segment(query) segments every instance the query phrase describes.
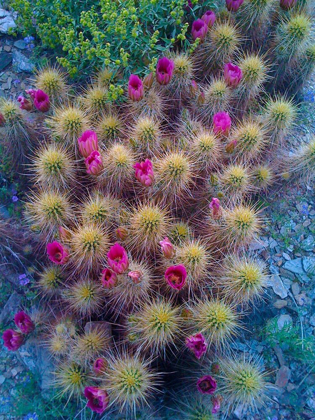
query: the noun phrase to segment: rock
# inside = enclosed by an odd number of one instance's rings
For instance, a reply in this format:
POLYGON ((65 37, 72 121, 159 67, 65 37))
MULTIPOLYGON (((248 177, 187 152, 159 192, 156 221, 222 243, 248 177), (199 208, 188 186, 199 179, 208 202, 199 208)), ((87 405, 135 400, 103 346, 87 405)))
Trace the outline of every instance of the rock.
POLYGON ((315 274, 315 258, 313 257, 306 257, 302 259, 302 265, 306 273, 315 274))
POLYGON ((17 72, 25 72, 32 73, 32 72, 34 69, 34 64, 24 55, 20 52, 16 50, 13 53, 13 64, 15 67, 17 72))
POLYGON ((277 323, 278 329, 281 330, 286 326, 292 325, 293 321, 291 316, 287 314, 283 314, 278 318, 277 323))
POLYGON ((309 321, 312 326, 315 327, 315 314, 313 314, 310 318, 310 320, 309 321))
POLYGON ((310 235, 306 238, 306 239, 301 242, 301 248, 306 251, 312 251, 315 246, 315 240, 314 236, 310 235))
POLYGON ((293 284, 291 286, 292 292, 294 296, 298 295, 299 294, 301 289, 298 283, 297 282, 293 282, 293 284))
POLYGON ((0 385, 2 385, 5 381, 6 380, 5 376, 1 375, 0 376, 0 385))
POLYGON ((295 296, 297 304, 300 306, 302 306, 306 304, 308 300, 306 295, 304 292, 295 296))
POLYGON ((15 41, 13 45, 15 45, 13 46, 19 49, 22 50, 26 49, 27 46, 25 41, 23 40, 19 40, 15 41))
POLYGON ((279 244, 273 239, 271 239, 269 243, 269 247, 272 249, 273 249, 279 244))
POLYGON ((12 29, 16 27, 15 21, 14 20, 14 16, 10 15, 12 14, 6 10, 2 9, 0 9, 0 32, 3 33, 8 33, 9 29, 12 29))
POLYGON ((5 325, 9 323, 13 318, 14 313, 17 312, 21 303, 22 298, 21 297, 17 292, 13 292, 9 299, 7 301, 2 310, 0 314, 0 325, 5 325))
POLYGON ((12 63, 12 56, 11 54, 3 53, 4 52, 0 53, 0 71, 4 70, 4 69, 12 63))
POLYGON ((279 299, 275 301, 273 305, 275 308, 280 309, 287 306, 287 304, 288 304, 286 300, 281 300, 279 299))
POLYGON ((42 340, 37 338, 33 338, 26 341, 26 342, 17 353, 24 364, 33 374, 38 375, 39 379, 39 384, 42 390, 43 397, 48 396, 51 390, 51 386, 53 382, 53 375, 54 367, 52 359, 48 351, 42 344, 42 340))
POLYGON ((251 251, 255 251, 263 249, 267 247, 269 242, 260 240, 261 241, 256 241, 252 242, 249 246, 249 248, 251 251))
POLYGON ((4 51, 7 52, 11 52, 12 48, 10 45, 5 45, 4 47, 4 51))
POLYGON ((283 366, 278 370, 277 374, 276 381, 275 385, 279 387, 279 388, 283 388, 287 385, 289 380, 291 376, 291 371, 287 366, 283 366))
POLYGON ((273 274, 275 275, 272 275, 269 281, 269 283, 273 289, 274 293, 283 299, 287 297, 288 296, 288 292, 283 283, 280 276, 277 274, 273 274))
POLYGON ((290 271, 283 268, 283 266, 279 269, 281 277, 283 277, 287 278, 291 280, 295 280, 295 276, 296 277, 294 273, 290 272, 290 271))
POLYGON ((296 259, 288 261, 286 261, 283 267, 284 269, 288 270, 293 273, 298 274, 303 274, 304 272, 302 264, 302 259, 300 258, 296 258, 296 259))
POLYGON ((292 259, 291 258, 287 253, 283 252, 282 255, 284 259, 288 261, 292 259))

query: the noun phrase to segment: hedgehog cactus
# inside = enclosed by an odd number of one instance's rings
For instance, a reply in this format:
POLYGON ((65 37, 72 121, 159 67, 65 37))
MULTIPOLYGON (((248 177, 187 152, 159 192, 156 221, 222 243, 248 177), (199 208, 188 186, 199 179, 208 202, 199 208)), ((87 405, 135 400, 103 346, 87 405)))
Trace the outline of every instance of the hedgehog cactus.
MULTIPOLYGON (((238 404, 255 408, 267 388, 263 373, 256 363, 230 359, 229 343, 239 332, 242 319, 262 295, 268 282, 265 265, 249 253, 249 245, 257 239, 264 224, 263 212, 257 204, 259 192, 265 194, 276 181, 286 174, 313 181, 315 164, 314 138, 294 152, 285 145, 298 113, 292 98, 273 91, 289 76, 293 78, 289 92, 293 92, 314 67, 314 47, 309 40, 310 22, 304 7, 295 4, 287 11, 283 1, 277 6, 272 0, 227 0, 227 9, 216 14, 209 10, 192 25, 193 44, 190 51, 173 51, 158 60, 155 73, 131 75, 123 99, 125 104, 111 102, 112 83, 118 77, 107 68, 94 77, 93 84, 79 93, 67 87, 66 78, 58 69, 48 68, 36 74, 35 87, 51 98, 51 108, 39 113, 35 103, 35 91, 28 90, 30 98, 19 99, 22 110, 16 101, 0 100, 0 124, 14 148, 26 154, 28 161, 24 169, 33 175, 25 208, 25 217, 39 243, 39 251, 48 251, 36 282, 42 297, 52 311, 43 339, 56 365, 55 385, 60 395, 87 398, 87 408, 104 411, 104 418, 144 418, 154 418, 155 403, 163 404, 165 398, 157 399, 162 372, 170 374, 181 387, 180 372, 185 371, 185 377, 194 377, 207 365, 208 369, 188 391, 191 396, 185 407, 179 407, 181 419, 213 419, 219 410, 230 411, 238 404), (207 356, 220 356, 220 369, 212 369, 207 356), (257 46, 258 34, 264 34, 264 44, 257 46), (61 315, 66 312, 72 317, 69 325, 61 315), (38 134, 34 136, 30 121, 34 121, 38 134)), ((168 383, 168 375, 160 391, 173 391, 173 381, 168 383)))

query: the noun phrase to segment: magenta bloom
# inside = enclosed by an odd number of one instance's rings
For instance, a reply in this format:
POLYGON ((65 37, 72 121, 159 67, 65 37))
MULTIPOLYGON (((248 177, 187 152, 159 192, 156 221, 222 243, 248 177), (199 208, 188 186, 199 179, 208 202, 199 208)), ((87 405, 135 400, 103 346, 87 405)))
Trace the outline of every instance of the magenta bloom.
POLYGON ((35 326, 29 315, 22 311, 21 311, 16 314, 15 313, 14 321, 16 325, 21 331, 24 334, 28 334, 34 330, 35 326))
POLYGON ((297 1, 298 0, 280 0, 280 7, 284 10, 289 10, 295 6, 297 1))
POLYGON ((215 114, 213 118, 213 127, 214 131, 216 134, 220 134, 227 135, 231 127, 231 120, 229 114, 225 112, 220 112, 216 114, 215 114))
POLYGON ((244 0, 226 0, 226 6, 229 11, 236 12, 243 3, 244 0))
POLYGON ((93 371, 94 371, 96 375, 99 375, 103 373, 105 369, 107 365, 107 364, 106 360, 102 358, 97 358, 99 359, 96 359, 93 365, 93 371))
POLYGON ((23 343, 24 341, 24 337, 21 333, 11 329, 10 329, 3 331, 3 335, 4 345, 7 349, 11 351, 15 351, 19 349, 23 343))
POLYGON ((143 98, 144 92, 144 87, 142 81, 137 75, 131 74, 129 78, 128 86, 128 90, 129 98, 134 101, 139 101, 143 98))
POLYGON ((32 103, 29 100, 22 96, 18 96, 18 99, 17 99, 20 104, 20 109, 23 109, 27 111, 31 111, 33 107, 32 103))
POLYGON ((166 57, 164 57, 158 60, 156 71, 156 78, 158 83, 162 85, 167 85, 170 81, 172 77, 174 69, 174 62, 166 57))
POLYGON ((217 387, 217 384, 215 379, 209 375, 207 375, 198 379, 197 384, 197 388, 200 393, 205 394, 213 394, 215 391, 217 387))
POLYGON ((113 271, 108 268, 107 268, 102 271, 101 280, 101 282, 104 287, 108 289, 113 287, 116 285, 117 281, 117 275, 113 271))
POLYGON ((195 41, 198 37, 200 40, 204 40, 206 36, 208 30, 208 26, 206 22, 204 20, 201 19, 195 20, 192 25, 192 36, 195 41))
POLYGON ((5 118, 1 112, 0 114, 0 127, 4 126, 5 124, 5 118))
POLYGON ((212 27, 213 26, 216 19, 216 16, 214 12, 210 10, 209 10, 205 12, 201 19, 206 23, 208 27, 212 27))
POLYGON ((147 187, 151 186, 153 184, 154 180, 154 175, 152 162, 148 159, 147 159, 143 162, 138 162, 135 164, 133 166, 135 170, 135 175, 137 180, 143 185, 147 187))
POLYGON ((109 403, 109 397, 107 392, 106 391, 96 387, 85 387, 84 394, 85 396, 88 400, 87 407, 88 407, 93 411, 100 414, 104 412, 107 407, 109 403))
POLYGON ((168 238, 169 237, 165 237, 164 240, 159 242, 159 243, 161 246, 161 250, 165 258, 169 259, 173 257, 175 252, 173 244, 172 244, 168 238))
POLYGON ((186 269, 184 265, 175 265, 177 266, 172 266, 168 268, 165 272, 165 278, 170 287, 177 290, 181 290, 185 284, 186 279, 187 277, 187 273, 186 269))
POLYGON ((234 65, 230 62, 224 65, 224 77, 227 84, 232 87, 236 87, 240 82, 243 76, 242 71, 237 65, 234 65))
POLYGON ((142 274, 141 271, 130 271, 128 274, 128 275, 132 280, 134 284, 138 284, 140 283, 142 278, 142 274))
POLYGON ((186 345, 189 349, 193 351, 197 359, 200 359, 203 354, 206 353, 207 349, 207 341, 206 343, 205 338, 201 333, 197 333, 197 334, 191 336, 187 338, 186 339, 186 345))
POLYGON ((212 405, 212 414, 216 414, 220 409, 221 403, 220 398, 218 397, 213 396, 211 399, 212 405))
POLYGON ((50 108, 50 103, 49 96, 43 91, 39 89, 35 91, 35 94, 33 98, 34 102, 34 106, 41 112, 47 112, 50 108))
POLYGON ((220 204, 220 200, 217 198, 212 198, 211 202, 210 202, 209 206, 211 213, 212 218, 215 219, 219 219, 222 215, 222 209, 220 204))
POLYGON ((83 157, 87 158, 93 151, 97 151, 98 149, 98 142, 97 135, 94 131, 90 130, 86 130, 78 140, 78 145, 80 153, 83 157))
POLYGON ((103 169, 103 165, 102 158, 99 152, 95 150, 85 159, 86 170, 87 168, 87 173, 93 175, 98 175, 103 169))
POLYGON ((69 255, 67 250, 63 245, 56 241, 47 244, 47 253, 50 260, 54 263, 60 265, 65 264, 68 260, 69 255))
POLYGON ((126 251, 119 243, 115 243, 110 249, 107 255, 108 259, 108 262, 113 271, 118 274, 121 274, 126 271, 129 265, 128 257, 126 251))

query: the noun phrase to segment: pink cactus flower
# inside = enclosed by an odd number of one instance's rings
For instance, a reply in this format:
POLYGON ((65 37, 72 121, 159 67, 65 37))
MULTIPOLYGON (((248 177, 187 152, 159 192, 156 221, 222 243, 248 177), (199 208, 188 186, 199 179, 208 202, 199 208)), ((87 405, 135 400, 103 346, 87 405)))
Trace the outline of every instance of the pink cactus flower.
POLYGON ((212 414, 216 414, 220 410, 221 402, 221 398, 216 396, 214 396, 211 398, 212 406, 212 414))
POLYGON ((3 337, 4 345, 8 350, 12 351, 16 351, 20 348, 24 341, 24 337, 22 333, 16 331, 11 329, 10 329, 3 331, 3 337))
POLYGON ((167 85, 170 81, 172 77, 174 69, 174 62, 166 57, 162 57, 164 58, 159 59, 157 64, 156 73, 156 78, 158 83, 162 85, 167 85))
POLYGON ((3 114, 1 112, 0 115, 0 127, 4 126, 5 124, 5 118, 3 114))
POLYGON ((28 315, 23 311, 21 311, 14 315, 14 321, 16 325, 20 330, 23 334, 28 334, 34 330, 35 326, 29 315, 28 315))
POLYGON ((84 158, 87 158, 93 151, 97 151, 98 149, 98 140, 97 135, 94 131, 90 130, 86 130, 78 140, 78 145, 80 153, 84 158))
POLYGON ((87 168, 87 173, 95 176, 100 174, 103 170, 103 166, 102 157, 100 153, 98 151, 94 150, 85 160, 86 170, 87 168))
POLYGON ((280 0, 280 7, 284 10, 289 10, 295 6, 297 2, 297 0, 280 0))
POLYGON ((215 114, 213 118, 213 127, 214 131, 216 134, 220 134, 227 135, 231 127, 231 120, 229 114, 225 112, 220 112, 216 114, 215 114))
POLYGON ((150 89, 153 83, 154 79, 154 75, 152 72, 150 73, 144 77, 143 84, 143 85, 146 89, 150 89))
POLYGON ((60 225, 58 229, 59 237, 62 241, 69 241, 71 238, 71 232, 67 229, 61 226, 60 225))
POLYGON ((50 260, 54 263, 58 265, 62 265, 66 263, 68 260, 69 254, 67 250, 63 245, 56 241, 47 244, 47 253, 50 260))
POLYGON ((164 240, 159 242, 159 243, 161 246, 161 250, 165 258, 169 259, 173 257, 175 253, 175 250, 173 245, 168 238, 169 237, 165 237, 164 240))
POLYGON ((108 289, 109 289, 115 286, 117 282, 117 274, 108 268, 107 268, 103 270, 101 274, 101 282, 104 287, 108 289))
POLYGON ((96 375, 100 375, 105 371, 107 364, 106 360, 103 358, 97 358, 94 362, 93 366, 93 370, 96 375))
POLYGON ((154 175, 152 162, 148 159, 147 159, 143 162, 138 162, 135 164, 133 166, 135 170, 135 175, 137 180, 143 185, 147 187, 151 186, 153 184, 154 180, 154 175))
POLYGON ((210 29, 214 24, 216 19, 216 16, 214 12, 210 10, 209 10, 205 12, 201 19, 207 24, 210 29))
POLYGON ((195 80, 192 80, 191 83, 190 89, 192 94, 197 94, 199 90, 198 84, 197 84, 195 80))
POLYGON ((128 230, 126 228, 122 227, 118 227, 116 230, 116 235, 118 239, 122 240, 122 241, 126 239, 128 235, 128 230))
POLYGON ((232 12, 236 12, 243 3, 244 0, 226 0, 226 6, 228 10, 232 12))
POLYGON ((144 88, 142 80, 136 75, 132 74, 129 76, 128 89, 129 98, 133 101, 139 101, 143 98, 144 94, 144 88))
POLYGON ((165 278, 167 282, 170 287, 177 290, 181 290, 185 284, 187 276, 187 272, 185 266, 183 265, 175 265, 177 266, 172 266, 168 268, 165 272, 165 278))
POLYGON ((217 383, 215 379, 209 375, 207 375, 198 379, 197 384, 197 388, 200 393, 205 394, 213 394, 215 391, 217 387, 217 383))
POLYGON ((235 88, 240 82, 243 76, 242 70, 236 65, 234 65, 230 62, 224 65, 224 76, 226 83, 230 86, 235 88))
POLYGON ((27 99, 21 95, 17 97, 19 98, 17 99, 20 104, 20 109, 26 110, 27 111, 31 111, 33 107, 32 102, 27 99))
POLYGON ((212 198, 211 202, 210 202, 209 206, 211 213, 211 217, 214 219, 219 219, 222 215, 222 209, 220 204, 220 200, 217 198, 212 198))
POLYGON ((47 94, 43 91, 39 89, 35 92, 34 101, 34 105, 38 111, 43 112, 43 113, 49 111, 50 107, 50 100, 48 94, 47 94))
POLYGON ((25 91, 28 95, 30 95, 33 99, 35 98, 36 90, 34 89, 29 89, 25 91))
POLYGON ((201 333, 197 333, 197 334, 191 336, 187 338, 186 339, 186 345, 189 349, 193 351, 197 359, 200 359, 202 355, 206 353, 207 349, 207 341, 206 343, 205 338, 201 333))
POLYGON ((118 274, 122 274, 124 272, 128 269, 129 263, 127 253, 125 249, 118 243, 115 243, 110 249, 107 255, 108 259, 108 262, 113 271, 118 274))
POLYGON ((228 143, 225 149, 228 154, 232 154, 234 151, 237 145, 237 140, 232 140, 232 141, 228 143))
POLYGON ((84 388, 84 395, 87 399, 88 400, 87 407, 88 407, 93 411, 97 413, 101 414, 105 411, 109 404, 109 396, 107 392, 107 391, 101 389, 96 387, 91 387, 89 386, 84 388))
POLYGON ((204 40, 206 36, 208 30, 208 26, 204 20, 201 19, 195 20, 192 25, 192 34, 193 40, 196 40, 198 37, 200 40, 204 40))
POLYGON ((132 280, 134 284, 139 284, 141 281, 143 275, 142 275, 141 271, 130 271, 128 274, 128 275, 132 280))

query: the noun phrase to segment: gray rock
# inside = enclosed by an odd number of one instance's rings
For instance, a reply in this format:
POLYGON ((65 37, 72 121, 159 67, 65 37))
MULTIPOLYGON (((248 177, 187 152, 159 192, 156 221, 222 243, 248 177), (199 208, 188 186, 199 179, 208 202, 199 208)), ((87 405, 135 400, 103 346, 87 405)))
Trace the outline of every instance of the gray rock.
POLYGON ((298 283, 297 282, 293 282, 292 286, 291 284, 291 289, 294 296, 298 295, 299 294, 301 289, 298 283))
POLYGON ((310 318, 310 320, 309 321, 312 326, 315 327, 315 314, 313 314, 310 318))
POLYGON ((288 261, 292 259, 291 258, 287 253, 283 252, 282 255, 284 259, 288 261))
POLYGON ((306 257, 302 259, 302 264, 304 269, 306 273, 315 274, 315 257, 306 257))
POLYGON ((304 272, 302 264, 302 258, 296 258, 296 259, 288 261, 287 260, 283 266, 283 268, 292 272, 292 273, 299 274, 303 274, 304 272))
POLYGON ((5 325, 9 323, 13 318, 14 313, 17 312, 21 303, 22 298, 21 297, 17 292, 13 292, 10 297, 7 301, 2 310, 0 314, 0 325, 5 325))
POLYGON ((5 381, 6 380, 5 376, 1 375, 0 376, 0 385, 2 385, 5 381))
POLYGON ((20 52, 16 50, 13 53, 13 64, 16 69, 17 72, 25 72, 32 73, 32 72, 34 69, 34 64, 24 55, 20 52))
POLYGON ((287 314, 283 314, 278 318, 277 323, 278 329, 281 330, 286 326, 292 325, 293 321, 291 316, 287 314))
POLYGON ((282 366, 277 373, 276 381, 275 385, 281 388, 284 388, 287 384, 291 376, 291 370, 286 366, 282 366))
POLYGON ((18 40, 14 42, 14 47, 15 47, 22 50, 26 49, 27 46, 25 41, 23 40, 18 40))
POLYGON ((315 246, 315 241, 314 236, 310 235, 306 238, 306 239, 301 242, 301 248, 306 251, 312 251, 315 246))
POLYGON ((279 296, 281 299, 285 299, 288 295, 288 292, 283 283, 280 276, 277 274, 275 274, 271 276, 268 283, 270 284, 275 294, 279 296))
POLYGON ((11 29, 14 29, 16 26, 14 19, 14 16, 9 12, 3 9, 0 9, 0 32, 3 33, 9 33, 7 32, 11 29))
POLYGON ((285 300, 281 300, 279 299, 275 301, 273 305, 274 307, 278 309, 282 309, 282 308, 287 306, 288 302, 285 300))
POLYGON ((0 71, 4 70, 4 69, 12 63, 12 54, 8 54, 4 52, 3 52, 1 53, 0 54, 0 71))
POLYGON ((26 341, 26 343, 22 346, 17 354, 26 367, 34 374, 39 375, 39 384, 41 388, 43 397, 49 396, 53 382, 53 371, 55 370, 52 359, 47 349, 43 347, 42 340, 37 338, 33 338, 26 341))

